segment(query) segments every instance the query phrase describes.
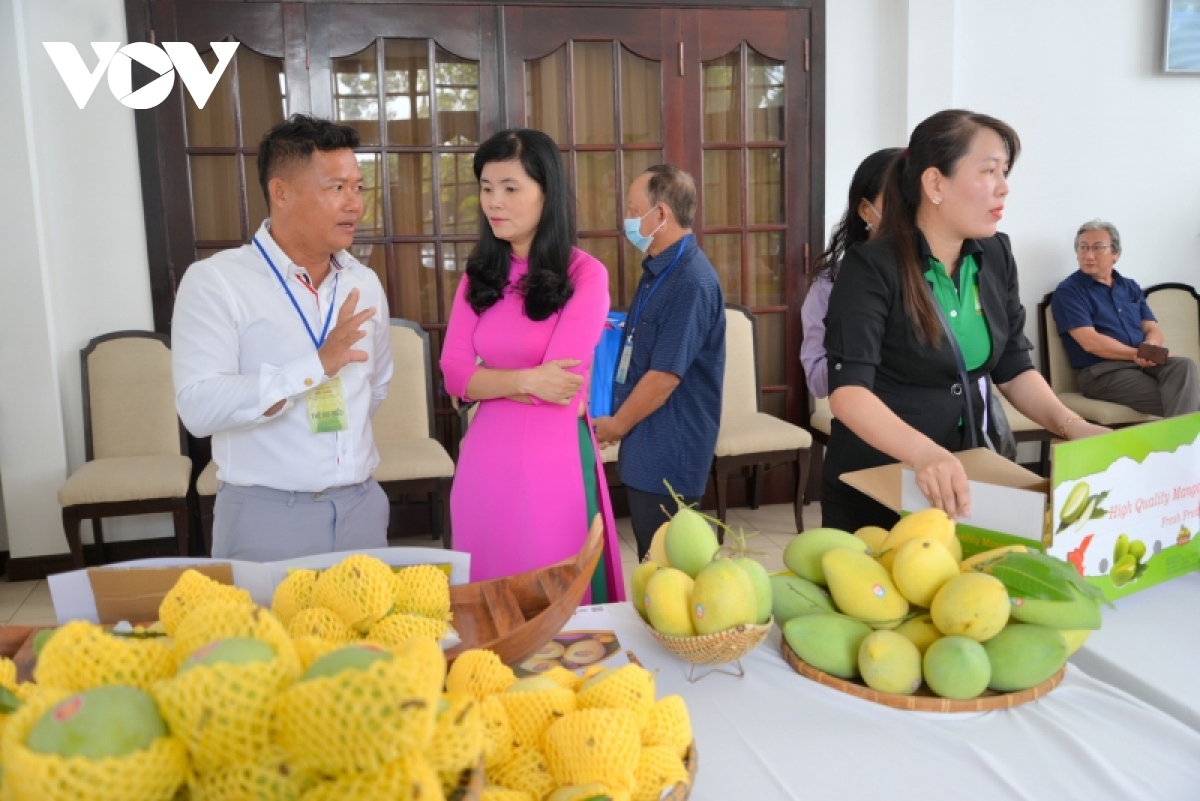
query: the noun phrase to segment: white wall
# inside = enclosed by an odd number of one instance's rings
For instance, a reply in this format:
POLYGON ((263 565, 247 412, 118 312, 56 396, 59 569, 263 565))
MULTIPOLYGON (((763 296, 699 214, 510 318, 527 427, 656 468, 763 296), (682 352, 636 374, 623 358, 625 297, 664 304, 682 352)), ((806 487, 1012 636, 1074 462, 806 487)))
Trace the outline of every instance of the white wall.
MULTIPOLYGON (((93 336, 121 329, 151 329, 152 317, 133 112, 115 100, 103 80, 83 111, 76 106, 40 42, 46 41, 76 42, 87 63, 94 63, 89 41, 125 41, 126 29, 122 0, 0 0, 0 166, 7 188, 0 196, 0 240, 5 242, 4 290, 0 294, 0 447, 0 462, 11 556, 20 557, 66 552, 56 491, 71 470, 84 462, 79 352, 93 336)), ((151 516, 110 522, 104 530, 110 540, 170 535, 169 516, 151 516)))
MULTIPOLYGON (((1200 241, 1200 76, 1165 76, 1158 71, 1163 2, 1145 0, 828 0, 826 198, 827 228, 842 214, 851 173, 864 156, 882 147, 903 145, 913 124, 943 105, 967 107, 998 116, 1016 126, 1026 148, 1015 170, 1004 229, 1011 234, 1021 268, 1024 301, 1031 306, 1073 268, 1070 238, 1079 223, 1098 215, 1120 227, 1127 248, 1121 267, 1145 285, 1171 280, 1197 284, 1200 241)), ((109 331, 152 326, 133 112, 113 100, 103 80, 84 111, 75 106, 40 42, 71 41, 91 60, 89 41, 126 41, 123 0, 0 0, 0 173, 7 183, 0 197, 0 240, 5 243, 0 311, 0 475, 11 555, 23 558, 66 551, 55 493, 67 474, 84 461, 78 352, 90 338, 109 331)), ((159 517, 113 522, 105 528, 111 539, 170 535, 169 522, 159 517)))

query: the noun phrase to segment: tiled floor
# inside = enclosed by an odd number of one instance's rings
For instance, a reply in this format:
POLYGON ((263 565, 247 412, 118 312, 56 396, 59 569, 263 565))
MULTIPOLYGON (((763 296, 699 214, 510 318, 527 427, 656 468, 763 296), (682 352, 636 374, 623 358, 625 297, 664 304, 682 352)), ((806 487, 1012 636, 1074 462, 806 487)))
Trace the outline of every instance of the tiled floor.
MULTIPOLYGON (((743 527, 748 534, 747 543, 752 555, 770 571, 783 570, 782 553, 785 546, 796 533, 791 504, 776 504, 753 510, 746 508, 729 510, 729 524, 735 528, 743 527)), ((0 578, 0 623, 28 625, 54 625, 56 621, 48 585, 44 580, 12 583, 0 578)), ((629 518, 617 520, 621 543, 621 560, 627 584, 637 563, 635 542, 629 518)), ((820 525, 820 510, 818 505, 810 504, 804 510, 805 528, 814 528, 820 525)), ((391 544, 427 547, 438 547, 438 540, 420 539, 393 540, 391 544)))

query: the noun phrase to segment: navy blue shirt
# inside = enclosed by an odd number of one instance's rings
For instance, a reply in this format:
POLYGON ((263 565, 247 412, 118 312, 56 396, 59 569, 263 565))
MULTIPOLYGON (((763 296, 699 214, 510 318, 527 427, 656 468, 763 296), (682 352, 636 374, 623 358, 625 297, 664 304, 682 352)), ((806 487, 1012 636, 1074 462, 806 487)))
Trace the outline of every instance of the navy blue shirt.
POLYGON ((649 493, 667 494, 664 479, 682 496, 703 495, 714 454, 720 420, 725 358, 725 313, 723 293, 715 270, 691 234, 660 253, 643 261, 643 275, 631 305, 627 326, 633 326, 633 312, 643 304, 633 334, 632 354, 625 383, 614 383, 614 410, 619 409, 648 370, 673 373, 681 380, 664 405, 631 429, 620 444, 618 470, 624 485, 649 493), (661 277, 661 284, 649 295, 650 289, 661 277), (679 261, 666 273, 678 253, 679 261))
POLYGON ((1053 293, 1051 304, 1056 325, 1072 367, 1077 370, 1097 364, 1104 360, 1084 350, 1069 332, 1073 328, 1092 327, 1098 332, 1131 347, 1137 348, 1144 340, 1143 321, 1156 321, 1142 290, 1135 281, 1125 278, 1113 270, 1111 286, 1106 285, 1080 271, 1076 271, 1061 282, 1053 293))

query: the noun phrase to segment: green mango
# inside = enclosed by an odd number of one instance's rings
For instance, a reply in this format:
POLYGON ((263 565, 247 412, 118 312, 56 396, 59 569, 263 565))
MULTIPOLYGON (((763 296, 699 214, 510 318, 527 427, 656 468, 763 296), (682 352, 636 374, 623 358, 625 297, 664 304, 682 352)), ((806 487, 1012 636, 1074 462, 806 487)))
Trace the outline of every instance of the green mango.
POLYGON ((393 658, 392 653, 382 648, 365 644, 347 645, 315 660, 301 677, 300 681, 306 681, 322 677, 331 677, 345 670, 365 670, 378 661, 383 660, 387 661, 393 658))
POLYGON ((95 760, 111 757, 121 757, 148 747, 156 740, 169 734, 152 696, 139 689, 122 685, 107 685, 90 689, 70 696, 57 704, 41 716, 30 731, 25 743, 30 750, 43 754, 55 754, 65 757, 83 757, 95 760))
POLYGON ((1119 535, 1114 547, 1113 558, 1114 565, 1119 562, 1128 554, 1130 545, 1128 537, 1125 533, 1119 535))
POLYGON ((1139 563, 1144 558, 1147 549, 1145 542, 1139 540, 1135 540, 1129 543, 1128 555, 1132 555, 1139 563))
POLYGON ((1034 624, 1057 629, 1080 629, 1095 630, 1101 628, 1101 611, 1099 603, 1072 590, 1074 597, 1071 601, 1058 601, 1012 597, 1011 601, 1010 618, 1019 622, 1034 624))
POLYGON ((873 630, 866 624, 843 615, 832 613, 812 613, 793 618, 783 628, 784 638, 795 653, 808 664, 831 675, 850 680, 859 677, 858 655, 862 643, 873 630))
POLYGON ((750 557, 742 556, 735 556, 730 560, 741 569, 750 580, 755 592, 756 602, 756 623, 761 625, 766 623, 771 617, 772 611, 773 592, 769 574, 763 565, 750 557))
POLYGON ((682 571, 694 579, 701 569, 712 561, 720 547, 717 536, 708 522, 702 515, 689 508, 681 508, 673 516, 668 526, 665 536, 665 551, 671 566, 682 571))
POLYGON ((244 665, 259 662, 268 662, 274 659, 276 655, 274 648, 265 642, 251 637, 232 637, 207 643, 184 660, 177 672, 182 673, 199 666, 212 666, 221 664, 244 665))
POLYGON ((868 550, 868 544, 861 539, 841 530, 828 528, 821 528, 808 530, 799 534, 789 542, 784 551, 783 560, 788 570, 800 577, 824 587, 827 583, 822 563, 822 557, 826 551, 836 548, 846 548, 865 554, 868 550))
POLYGON ((826 592, 814 583, 796 576, 780 574, 771 576, 772 602, 771 612, 777 624, 781 627, 795 617, 813 612, 833 612, 833 606, 826 592))
POLYGON ((977 697, 988 687, 991 676, 991 666, 985 646, 968 637, 955 635, 940 638, 928 647, 923 657, 923 670, 925 682, 933 692, 942 697, 957 700, 967 700, 977 697))
POLYGON ((1121 559, 1115 562, 1110 570, 1110 579, 1115 587, 1121 587, 1128 583, 1136 576, 1138 564, 1138 561, 1132 554, 1126 553, 1121 559))
POLYGON ((1010 692, 1023 690, 1041 683, 1057 673, 1065 664, 1068 653, 1068 644, 1063 635, 1057 630, 1033 624, 1015 623, 1008 625, 998 634, 983 644, 991 667, 991 675, 987 687, 999 692, 1010 692))
POLYGON ((1065 526, 1073 523, 1081 517, 1090 497, 1090 489, 1087 483, 1080 481, 1072 490, 1068 496, 1061 510, 1061 523, 1065 526))

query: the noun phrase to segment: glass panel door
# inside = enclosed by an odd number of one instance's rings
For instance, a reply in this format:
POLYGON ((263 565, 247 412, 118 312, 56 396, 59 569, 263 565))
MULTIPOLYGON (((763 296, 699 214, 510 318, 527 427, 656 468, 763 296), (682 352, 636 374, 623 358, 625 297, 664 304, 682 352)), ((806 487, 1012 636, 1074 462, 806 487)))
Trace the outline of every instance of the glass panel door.
POLYGON ((548 132, 560 146, 575 194, 579 247, 602 261, 608 269, 611 301, 614 307, 626 308, 640 278, 642 256, 624 240, 622 230, 626 186, 650 165, 662 163, 664 142, 662 120, 663 87, 662 62, 640 57, 617 41, 568 41, 553 53, 525 61, 525 126, 548 132))

